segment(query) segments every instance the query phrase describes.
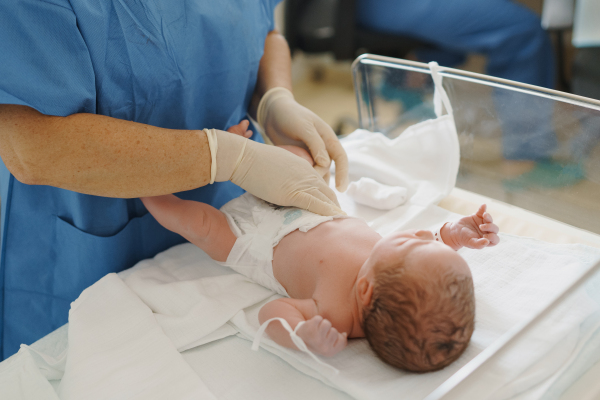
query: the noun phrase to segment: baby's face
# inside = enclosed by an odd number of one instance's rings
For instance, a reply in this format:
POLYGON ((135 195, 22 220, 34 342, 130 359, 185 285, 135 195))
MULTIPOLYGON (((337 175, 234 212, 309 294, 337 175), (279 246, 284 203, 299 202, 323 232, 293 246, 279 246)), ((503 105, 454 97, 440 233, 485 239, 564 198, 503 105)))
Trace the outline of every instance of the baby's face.
POLYGON ((450 268, 456 273, 471 275, 467 264, 461 256, 448 246, 440 242, 435 241, 432 232, 425 230, 408 230, 395 233, 381 239, 372 250, 370 257, 370 266, 372 270, 377 265, 400 265, 407 269, 406 273, 412 275, 416 278, 420 276, 425 278, 433 273, 439 273, 450 268))

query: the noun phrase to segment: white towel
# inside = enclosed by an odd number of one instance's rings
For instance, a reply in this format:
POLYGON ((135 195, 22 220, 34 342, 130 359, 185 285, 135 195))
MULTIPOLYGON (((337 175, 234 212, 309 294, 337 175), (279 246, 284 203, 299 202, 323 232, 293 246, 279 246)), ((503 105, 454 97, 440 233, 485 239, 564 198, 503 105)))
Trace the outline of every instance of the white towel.
POLYGON ((350 183, 345 193, 358 203, 374 208, 382 210, 390 210, 404 204, 407 198, 407 189, 403 187, 384 185, 370 178, 364 177, 356 181, 350 183))
POLYGON ((363 177, 367 177, 385 185, 402 187, 406 188, 410 203, 425 206, 435 204, 448 195, 455 185, 460 156, 458 143, 452 119, 447 116, 434 120, 428 120, 412 126, 396 138, 391 139, 380 133, 357 130, 340 141, 348 155, 350 181, 356 181, 363 177))
POLYGON ((460 158, 459 146, 452 118, 448 115, 437 119, 425 121, 410 127, 396 138, 390 139, 380 133, 357 130, 340 141, 347 153, 349 161, 349 176, 351 181, 358 181, 363 178, 369 178, 382 185, 405 188, 407 200, 401 205, 388 211, 363 206, 346 194, 338 195, 342 207, 350 215, 363 217, 375 229, 384 235, 399 229, 428 228, 440 222, 443 215, 432 207, 449 194, 454 187, 460 158), (431 212, 436 213, 433 221, 427 214, 431 212), (428 219, 426 226, 421 225, 423 218, 428 219))
POLYGON ((211 393, 177 351, 173 344, 163 332, 149 308, 129 289, 117 275, 109 274, 83 292, 72 305, 69 315, 69 326, 68 333, 69 347, 65 370, 58 392, 61 399, 87 399, 214 399, 211 393))

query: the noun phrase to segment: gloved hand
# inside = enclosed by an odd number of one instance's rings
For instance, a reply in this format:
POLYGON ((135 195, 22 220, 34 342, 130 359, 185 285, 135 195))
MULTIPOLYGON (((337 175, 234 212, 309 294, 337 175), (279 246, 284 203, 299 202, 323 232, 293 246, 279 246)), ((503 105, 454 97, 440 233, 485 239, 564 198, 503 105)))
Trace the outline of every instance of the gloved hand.
POLYGON ((331 160, 335 162, 336 170, 335 174, 336 182, 336 188, 341 192, 345 191, 348 185, 348 161, 347 156, 339 141, 330 126, 314 113, 296 102, 291 92, 283 87, 276 87, 266 92, 260 101, 257 112, 257 120, 275 145, 302 145, 307 147, 315 162, 315 168, 328 182, 328 177, 331 160))
POLYGON ((326 216, 345 214, 339 207, 335 194, 307 161, 287 151, 277 147, 255 142, 232 133, 213 129, 205 129, 211 153, 211 183, 229 180, 254 195, 266 201, 283 206, 293 206, 326 216))

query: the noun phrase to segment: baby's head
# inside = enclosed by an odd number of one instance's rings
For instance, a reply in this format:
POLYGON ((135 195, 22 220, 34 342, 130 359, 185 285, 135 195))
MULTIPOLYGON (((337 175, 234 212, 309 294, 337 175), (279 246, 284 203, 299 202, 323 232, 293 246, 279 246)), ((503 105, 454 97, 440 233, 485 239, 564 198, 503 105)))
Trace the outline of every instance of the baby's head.
POLYGON ((363 306, 362 313, 362 327, 369 343, 379 357, 389 364, 409 371, 424 372, 441 369, 456 360, 466 349, 474 328, 475 301, 472 276, 464 259, 448 246, 434 240, 430 231, 406 231, 391 235, 379 241, 361 270, 357 284, 358 297, 363 306))

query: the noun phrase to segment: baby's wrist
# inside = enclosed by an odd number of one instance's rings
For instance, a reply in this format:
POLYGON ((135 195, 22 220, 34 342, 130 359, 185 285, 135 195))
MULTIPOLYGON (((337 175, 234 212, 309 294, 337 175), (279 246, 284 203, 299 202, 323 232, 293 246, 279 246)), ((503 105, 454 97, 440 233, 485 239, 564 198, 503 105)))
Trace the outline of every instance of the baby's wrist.
POLYGON ((450 222, 446 222, 439 231, 439 233, 440 237, 443 242, 444 243, 450 247, 455 250, 457 250, 463 247, 463 246, 456 242, 452 234, 451 227, 452 223, 450 222))

